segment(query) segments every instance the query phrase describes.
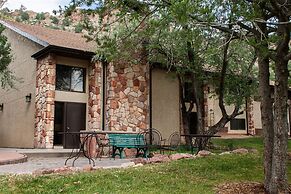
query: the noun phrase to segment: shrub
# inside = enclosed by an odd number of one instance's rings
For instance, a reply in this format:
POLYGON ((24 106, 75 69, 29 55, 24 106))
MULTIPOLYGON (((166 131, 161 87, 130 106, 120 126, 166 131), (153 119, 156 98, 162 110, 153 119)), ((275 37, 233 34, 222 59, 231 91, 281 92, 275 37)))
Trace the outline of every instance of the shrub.
POLYGON ((80 23, 78 23, 75 27, 75 32, 77 33, 81 33, 84 28, 82 24, 80 23))
POLYGON ((71 22, 69 18, 64 18, 62 22, 63 26, 70 26, 71 22))
POLYGON ((35 18, 35 19, 40 20, 44 20, 45 19, 45 15, 42 11, 41 13, 37 13, 36 17, 35 18))
POLYGON ((59 19, 57 17, 53 16, 50 17, 52 23, 54 24, 58 24, 59 23, 59 19))
POLYGON ((29 20, 29 14, 26 12, 21 12, 20 15, 20 17, 22 21, 26 21, 29 20))

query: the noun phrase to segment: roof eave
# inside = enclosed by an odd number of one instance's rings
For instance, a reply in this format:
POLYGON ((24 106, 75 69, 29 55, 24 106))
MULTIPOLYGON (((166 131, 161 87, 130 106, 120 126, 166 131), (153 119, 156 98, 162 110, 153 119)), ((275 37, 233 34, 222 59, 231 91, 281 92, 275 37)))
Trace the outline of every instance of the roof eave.
POLYGON ((24 37, 25 37, 34 42, 40 45, 45 47, 49 45, 49 43, 40 39, 35 36, 32 35, 17 28, 2 20, 0 20, 0 23, 6 27, 7 28, 19 34, 24 37))
POLYGON ((70 48, 58 46, 52 45, 50 45, 37 52, 30 57, 32 57, 36 59, 38 59, 48 54, 49 53, 59 54, 59 55, 71 57, 83 59, 87 59, 91 60, 95 54, 94 52, 86 51, 70 48))

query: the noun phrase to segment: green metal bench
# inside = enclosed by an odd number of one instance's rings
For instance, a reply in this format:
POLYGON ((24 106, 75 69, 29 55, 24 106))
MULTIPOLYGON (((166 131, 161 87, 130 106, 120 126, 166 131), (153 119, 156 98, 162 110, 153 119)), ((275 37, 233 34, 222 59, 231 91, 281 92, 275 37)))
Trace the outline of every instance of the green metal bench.
POLYGON ((135 148, 137 151, 136 157, 138 157, 139 156, 141 151, 142 151, 143 157, 146 157, 147 155, 148 148, 145 142, 143 134, 108 134, 109 141, 109 145, 112 146, 112 157, 115 158, 115 156, 120 156, 118 157, 123 158, 123 153, 125 148, 135 148))

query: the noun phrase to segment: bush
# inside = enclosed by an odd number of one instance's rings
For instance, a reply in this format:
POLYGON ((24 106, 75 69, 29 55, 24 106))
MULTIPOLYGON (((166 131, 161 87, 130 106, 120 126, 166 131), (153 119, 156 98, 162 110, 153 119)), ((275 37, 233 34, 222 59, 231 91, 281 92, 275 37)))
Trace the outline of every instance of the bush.
POLYGON ((75 27, 75 32, 77 33, 81 33, 84 28, 82 24, 80 23, 78 23, 75 27))
POLYGON ((70 26, 71 22, 69 18, 64 18, 62 22, 63 26, 70 26))
POLYGON ((44 20, 45 19, 45 15, 42 11, 41 13, 37 13, 36 17, 35 18, 35 19, 40 20, 44 20))
POLYGON ((59 23, 59 19, 57 17, 53 16, 51 17, 50 18, 52 23, 54 24, 58 24, 59 23))
POLYGON ((21 12, 20 15, 20 17, 22 21, 26 21, 29 20, 29 14, 26 12, 21 12))

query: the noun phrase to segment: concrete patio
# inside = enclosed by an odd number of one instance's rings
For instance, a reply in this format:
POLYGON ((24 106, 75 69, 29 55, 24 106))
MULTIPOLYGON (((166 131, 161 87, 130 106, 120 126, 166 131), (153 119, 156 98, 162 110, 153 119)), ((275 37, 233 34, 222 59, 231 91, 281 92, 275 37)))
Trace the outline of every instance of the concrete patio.
MULTIPOLYGON (((33 174, 35 171, 45 169, 60 168, 65 166, 64 164, 72 149, 54 148, 56 149, 22 149, 4 148, 0 148, 0 175, 7 174, 33 174)), ((95 168, 120 168, 125 166, 130 163, 130 159, 120 159, 102 158, 101 160, 97 159, 95 161, 95 168)), ((89 164, 89 160, 84 157, 79 157, 75 162, 74 167, 79 168, 86 168, 89 164)), ((67 166, 72 166, 73 159, 68 161, 67 166)))

